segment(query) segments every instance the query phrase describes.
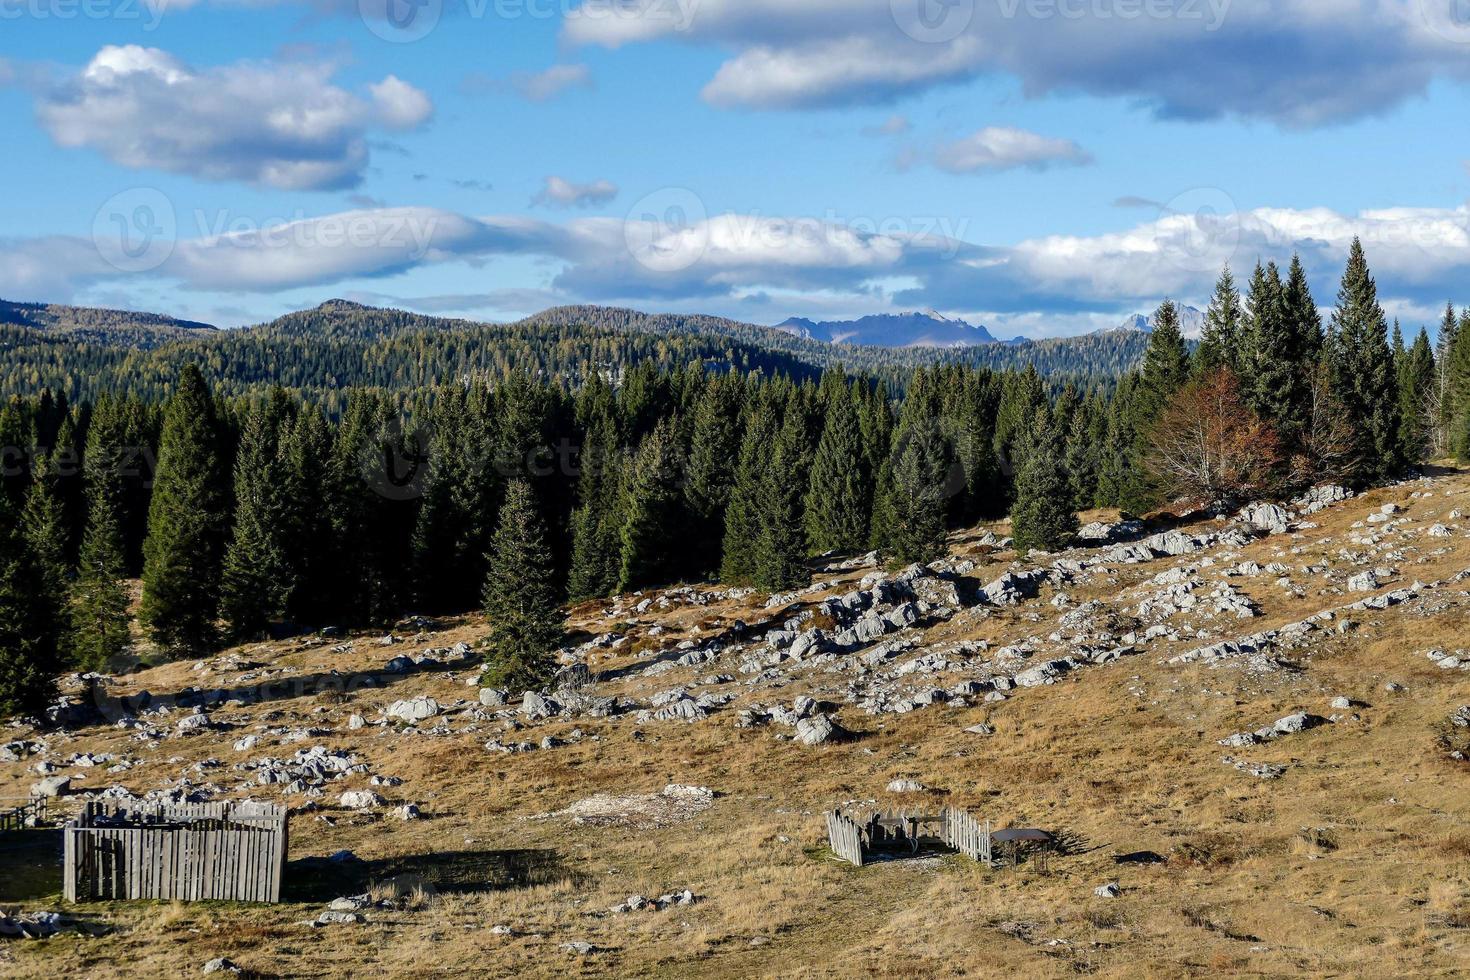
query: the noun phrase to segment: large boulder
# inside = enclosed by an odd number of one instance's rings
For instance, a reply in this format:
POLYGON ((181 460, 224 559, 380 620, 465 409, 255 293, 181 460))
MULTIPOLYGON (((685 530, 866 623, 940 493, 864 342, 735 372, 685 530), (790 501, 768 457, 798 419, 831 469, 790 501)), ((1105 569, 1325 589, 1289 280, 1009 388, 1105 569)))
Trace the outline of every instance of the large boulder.
POLYGON ((32 797, 56 798, 65 794, 71 789, 71 778, 66 776, 49 776, 32 785, 29 792, 32 797))
POLYGON ((431 718, 439 714, 441 710, 439 703, 431 697, 425 696, 421 696, 399 701, 392 704, 387 710, 387 717, 412 724, 431 718))
POLYGON ((803 744, 811 746, 841 741, 849 737, 850 733, 837 724, 829 715, 818 713, 798 720, 796 724, 796 739, 803 744))

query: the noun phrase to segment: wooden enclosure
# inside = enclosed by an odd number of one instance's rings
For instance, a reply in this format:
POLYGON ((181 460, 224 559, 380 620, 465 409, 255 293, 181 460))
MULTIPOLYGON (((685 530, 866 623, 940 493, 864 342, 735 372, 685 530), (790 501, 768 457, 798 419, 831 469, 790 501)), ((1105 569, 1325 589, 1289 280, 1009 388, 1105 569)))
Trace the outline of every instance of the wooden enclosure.
POLYGON ((231 803, 144 805, 88 803, 80 817, 64 828, 63 892, 68 901, 140 899, 279 902, 287 846, 287 810, 273 804, 231 803))
POLYGON ((0 813, 0 831, 24 830, 46 820, 47 804, 45 798, 35 798, 17 807, 7 809, 0 813))
POLYGON ((991 835, 989 821, 981 822, 965 811, 955 808, 945 808, 937 813, 875 812, 860 821, 838 810, 826 813, 830 847, 837 856, 859 867, 877 853, 917 853, 922 846, 937 846, 952 849, 977 861, 989 864, 991 860, 991 835))

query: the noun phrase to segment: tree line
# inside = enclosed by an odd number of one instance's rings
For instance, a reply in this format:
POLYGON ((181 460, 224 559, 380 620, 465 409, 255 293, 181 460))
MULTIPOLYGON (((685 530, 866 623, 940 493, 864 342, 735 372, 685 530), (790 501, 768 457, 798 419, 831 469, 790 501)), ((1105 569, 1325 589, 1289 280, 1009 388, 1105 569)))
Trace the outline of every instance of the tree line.
POLYGON ((74 406, 47 391, 0 407, 0 446, 6 447, 0 501, 0 715, 41 709, 59 668, 112 670, 132 647, 132 581, 142 580, 136 618, 160 653, 193 655, 290 627, 389 624, 407 612, 486 611, 492 680, 529 687, 545 677, 561 632, 561 605, 669 583, 713 579, 777 592, 807 583, 813 557, 876 550, 890 563, 928 562, 943 553, 949 530, 1008 514, 1017 550, 1056 550, 1074 539, 1080 511, 1103 506, 1141 514, 1180 497, 1214 508, 1332 480, 1364 486, 1391 479, 1430 457, 1470 454, 1470 315, 1448 307, 1434 347, 1422 329, 1410 346, 1389 329, 1360 246, 1354 242, 1334 308, 1323 322, 1299 264, 1256 267, 1242 295, 1228 269, 1222 273, 1197 347, 1185 342, 1173 303, 1162 303, 1140 367, 1114 385, 1058 383, 1037 372, 946 364, 916 368, 897 392, 883 378, 833 368, 815 376, 644 361, 613 377, 592 371, 577 385, 520 372, 398 392, 359 387, 345 392, 339 413, 279 386, 238 395, 218 390, 198 364, 183 364, 165 399, 108 396, 74 406))

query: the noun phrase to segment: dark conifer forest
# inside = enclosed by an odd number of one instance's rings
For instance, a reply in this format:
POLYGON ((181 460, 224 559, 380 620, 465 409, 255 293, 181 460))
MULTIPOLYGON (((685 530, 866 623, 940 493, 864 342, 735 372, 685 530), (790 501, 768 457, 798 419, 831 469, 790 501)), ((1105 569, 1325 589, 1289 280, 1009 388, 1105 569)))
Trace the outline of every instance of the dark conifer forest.
POLYGON ((1389 481, 1434 457, 1470 458, 1470 313, 1447 306, 1435 345, 1422 330, 1409 342, 1385 320, 1362 248, 1354 244, 1332 308, 1320 315, 1298 263, 1251 269, 1242 296, 1229 269, 1222 274, 1198 344, 1185 341, 1173 303, 1158 308, 1152 333, 932 353, 835 348, 710 318, 658 318, 587 308, 553 311, 523 323, 493 328, 334 303, 243 332, 202 332, 166 324, 167 341, 141 344, 25 326, 4 327, 0 443, 5 449, 0 517, 0 715, 43 706, 58 668, 105 669, 130 646, 129 580, 142 579, 138 619, 159 651, 184 655, 289 629, 388 624, 403 615, 485 611, 494 625, 486 649, 501 678, 533 685, 560 636, 561 603, 706 578, 778 592, 807 584, 814 556, 875 550, 894 565, 938 558, 950 529, 1009 515, 1018 549, 1053 550, 1071 542, 1082 510, 1113 506, 1138 515, 1178 500, 1221 509, 1331 481, 1363 486, 1389 481))

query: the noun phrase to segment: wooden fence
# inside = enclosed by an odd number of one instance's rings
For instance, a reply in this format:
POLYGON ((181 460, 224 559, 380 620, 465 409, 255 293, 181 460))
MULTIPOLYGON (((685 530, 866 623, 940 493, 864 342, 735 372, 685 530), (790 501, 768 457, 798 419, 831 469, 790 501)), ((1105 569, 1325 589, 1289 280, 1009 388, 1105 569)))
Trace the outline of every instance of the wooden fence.
POLYGON ((47 806, 45 798, 37 798, 29 801, 23 805, 0 812, 0 832, 28 829, 43 821, 46 815, 47 806))
POLYGON ((839 858, 861 867, 872 852, 917 851, 923 845, 937 845, 950 848, 987 865, 991 863, 991 834, 989 821, 980 822, 966 811, 945 807, 938 813, 874 812, 861 821, 839 811, 827 812, 826 817, 830 847, 839 858))
POLYGON ((862 828, 852 819, 839 811, 833 811, 826 814, 830 847, 839 857, 859 867, 864 864, 864 833, 862 828))
POLYGON ((161 899, 279 902, 287 845, 287 813, 284 807, 268 804, 231 803, 140 805, 87 803, 83 814, 64 828, 63 893, 68 901, 161 899))

